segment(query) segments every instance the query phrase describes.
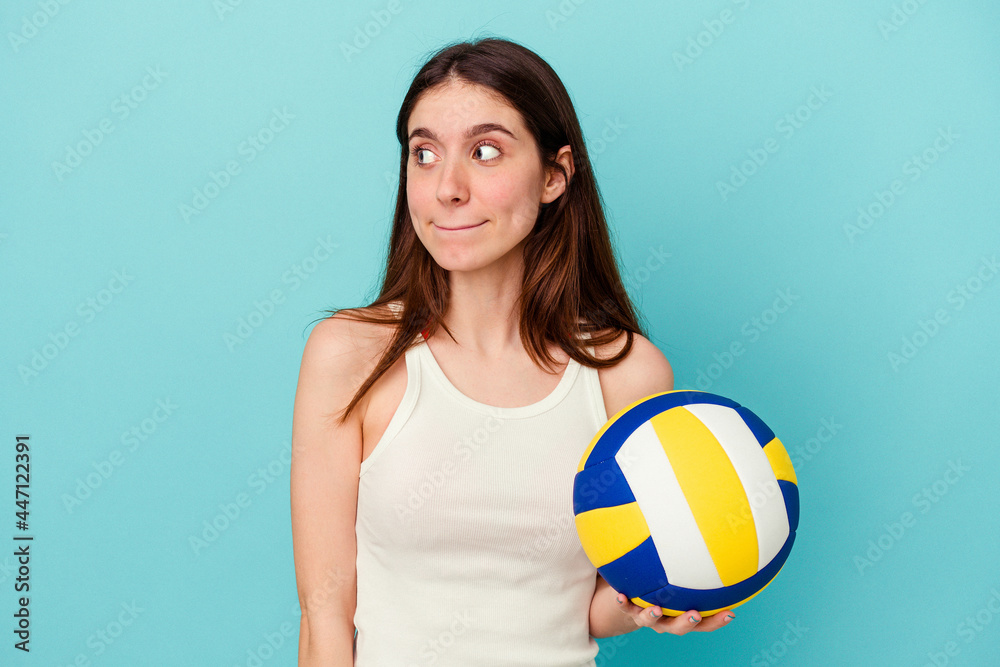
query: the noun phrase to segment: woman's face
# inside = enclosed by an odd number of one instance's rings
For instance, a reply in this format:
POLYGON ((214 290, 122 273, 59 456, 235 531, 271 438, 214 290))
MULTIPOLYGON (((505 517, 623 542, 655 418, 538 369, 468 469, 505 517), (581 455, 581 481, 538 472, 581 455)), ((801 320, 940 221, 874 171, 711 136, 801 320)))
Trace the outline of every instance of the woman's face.
POLYGON ((523 124, 517 111, 489 93, 489 89, 473 84, 453 82, 428 89, 421 95, 408 120, 408 131, 410 154, 407 166, 406 194, 410 214, 417 236, 438 264, 447 271, 469 271, 488 266, 520 246, 535 224, 541 203, 555 200, 566 186, 561 176, 547 178, 536 142, 523 124))

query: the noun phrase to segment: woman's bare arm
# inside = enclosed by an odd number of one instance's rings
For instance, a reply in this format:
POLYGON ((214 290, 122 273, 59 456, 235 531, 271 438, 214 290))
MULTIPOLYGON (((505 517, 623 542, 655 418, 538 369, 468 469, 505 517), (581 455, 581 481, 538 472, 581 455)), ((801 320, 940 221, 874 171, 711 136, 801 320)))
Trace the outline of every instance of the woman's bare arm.
MULTIPOLYGON (((590 609, 590 635, 598 638, 615 636, 633 631, 640 627, 650 627, 658 633, 685 634, 691 631, 709 632, 721 627, 735 615, 731 612, 721 612, 704 620, 696 610, 690 610, 678 616, 663 615, 660 607, 643 608, 635 604, 624 595, 617 592, 598 574, 590 609)), ((609 416, 636 401, 654 394, 674 390, 674 380, 672 368, 662 352, 645 337, 636 334, 632 350, 619 364, 602 372, 601 383, 606 402, 606 411, 609 416)))
POLYGON ((310 334, 303 353, 294 404, 290 482, 291 515, 295 572, 301 611, 298 663, 300 667, 348 667, 353 665, 354 617, 356 606, 356 545, 355 526, 359 475, 362 452, 361 420, 357 410, 343 426, 336 425, 332 415, 347 405, 357 388, 360 366, 364 361, 352 341, 350 321, 335 317, 319 322, 310 334))

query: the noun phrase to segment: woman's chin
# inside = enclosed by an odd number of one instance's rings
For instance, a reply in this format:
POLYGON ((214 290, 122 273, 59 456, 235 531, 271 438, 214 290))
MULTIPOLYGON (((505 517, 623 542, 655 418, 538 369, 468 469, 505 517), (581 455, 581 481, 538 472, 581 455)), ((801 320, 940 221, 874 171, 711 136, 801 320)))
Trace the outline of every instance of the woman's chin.
POLYGON ((435 248, 430 254, 436 263, 443 269, 450 272, 472 272, 483 268, 490 263, 484 259, 481 253, 469 248, 449 247, 449 243, 435 248))

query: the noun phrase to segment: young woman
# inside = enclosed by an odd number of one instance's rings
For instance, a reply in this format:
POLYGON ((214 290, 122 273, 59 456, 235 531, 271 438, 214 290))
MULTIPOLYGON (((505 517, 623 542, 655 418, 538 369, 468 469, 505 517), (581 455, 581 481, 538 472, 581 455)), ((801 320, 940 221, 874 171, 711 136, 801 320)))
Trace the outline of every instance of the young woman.
POLYGON ((606 420, 631 402, 673 388, 672 367, 644 335, 619 276, 599 195, 572 102, 555 72, 534 52, 507 40, 486 39, 442 48, 420 69, 402 102, 395 129, 402 148, 398 194, 381 294, 366 308, 334 311, 312 330, 304 350, 294 407, 291 503, 295 566, 301 609, 299 665, 405 665, 536 665, 550 667, 593 665, 599 647, 593 638, 618 635, 643 627, 674 634, 717 629, 733 616, 727 611, 702 620, 695 610, 673 618, 638 606, 616 593, 597 573, 580 546, 572 514, 572 481, 583 451, 606 420))

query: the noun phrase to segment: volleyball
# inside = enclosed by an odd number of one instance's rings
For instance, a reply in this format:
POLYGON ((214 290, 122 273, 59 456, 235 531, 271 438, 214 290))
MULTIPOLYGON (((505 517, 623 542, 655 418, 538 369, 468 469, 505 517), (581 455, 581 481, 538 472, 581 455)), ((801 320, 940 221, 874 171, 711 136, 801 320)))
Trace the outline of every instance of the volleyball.
POLYGON ((676 616, 694 608, 704 617, 741 605, 768 586, 783 566, 793 545, 799 514, 797 479, 787 451, 771 429, 754 413, 730 399, 702 391, 676 390, 651 395, 626 406, 606 422, 587 447, 574 478, 573 499, 576 528, 585 554, 610 586, 644 608, 658 604, 666 615, 676 616))

